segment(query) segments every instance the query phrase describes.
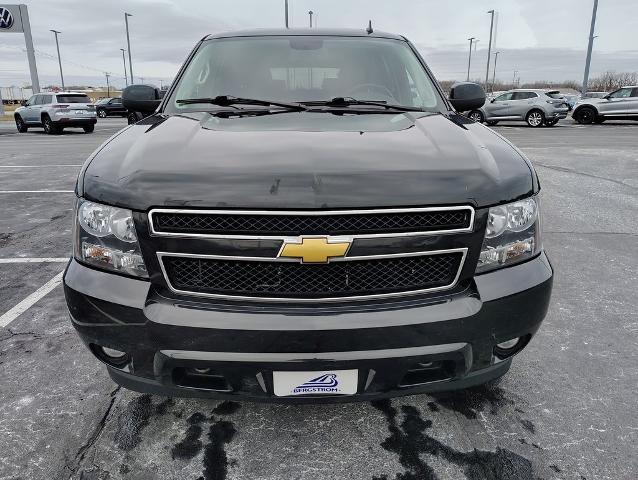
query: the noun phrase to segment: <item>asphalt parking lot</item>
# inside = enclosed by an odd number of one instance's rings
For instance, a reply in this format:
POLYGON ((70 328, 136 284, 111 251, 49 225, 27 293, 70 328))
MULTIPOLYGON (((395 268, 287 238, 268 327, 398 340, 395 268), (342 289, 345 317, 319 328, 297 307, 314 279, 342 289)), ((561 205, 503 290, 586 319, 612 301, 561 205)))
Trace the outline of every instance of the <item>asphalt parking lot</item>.
POLYGON ((544 243, 556 271, 552 303, 543 327, 498 387, 480 388, 453 394, 407 397, 386 402, 313 406, 287 406, 163 398, 134 393, 116 387, 77 337, 68 319, 59 277, 70 254, 73 186, 83 160, 103 141, 125 125, 125 119, 101 119, 93 135, 75 131, 50 137, 37 130, 17 135, 12 124, 0 122, 0 480, 71 479, 349 479, 386 480, 457 479, 484 480, 591 479, 635 480, 638 476, 638 220, 638 122, 579 126, 566 119, 553 128, 532 129, 516 124, 493 127, 532 158, 542 182, 544 243))

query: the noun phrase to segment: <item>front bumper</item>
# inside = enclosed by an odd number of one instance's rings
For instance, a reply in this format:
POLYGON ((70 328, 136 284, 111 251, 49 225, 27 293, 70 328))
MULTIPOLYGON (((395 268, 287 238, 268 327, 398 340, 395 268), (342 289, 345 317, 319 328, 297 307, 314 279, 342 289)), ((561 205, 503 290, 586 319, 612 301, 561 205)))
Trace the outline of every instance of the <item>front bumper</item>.
POLYGON ((500 359, 494 354, 495 344, 523 336, 522 348, 538 329, 549 306, 553 273, 545 253, 528 262, 475 277, 469 288, 454 294, 352 305, 285 306, 214 303, 194 298, 171 299, 159 295, 149 282, 106 273, 86 267, 72 259, 64 275, 65 294, 73 323, 82 339, 102 361, 97 345, 116 349, 130 354, 130 362, 123 366, 106 365, 113 380, 131 390, 174 396, 229 398, 259 401, 301 402, 370 400, 380 398, 470 387, 504 375, 512 358, 500 359), (275 397, 273 391, 273 371, 315 371, 358 369, 358 389, 354 396, 275 397), (195 369, 209 370, 200 376, 195 369))
POLYGON ((565 119, 568 115, 569 110, 566 106, 565 108, 557 109, 552 110, 554 111, 549 111, 546 115, 546 119, 551 119, 549 120, 558 119, 565 119))

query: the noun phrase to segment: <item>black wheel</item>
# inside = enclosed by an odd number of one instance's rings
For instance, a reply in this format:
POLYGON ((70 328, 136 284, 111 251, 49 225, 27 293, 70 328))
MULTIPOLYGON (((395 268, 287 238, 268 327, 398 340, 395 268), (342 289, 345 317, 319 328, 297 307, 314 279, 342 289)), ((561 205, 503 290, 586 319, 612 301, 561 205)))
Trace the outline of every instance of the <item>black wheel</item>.
POLYGON ((558 122, 560 120, 556 119, 552 119, 554 120, 547 120, 545 123, 546 126, 551 127, 555 126, 558 122))
POLYGON ((134 124, 138 121, 137 116, 134 112, 131 112, 127 117, 128 125, 130 125, 134 124))
POLYGON ((28 128, 22 119, 19 115, 16 115, 15 118, 16 127, 19 133, 26 133, 28 130, 28 128))
POLYGON ((494 120, 491 120, 486 122, 486 124, 489 126, 493 126, 498 124, 499 122, 494 120))
POLYGON ((596 112, 594 108, 590 107, 582 107, 574 113, 574 117, 576 121, 580 124, 589 124, 593 123, 596 118, 596 112))
POLYGON ((43 117, 42 122, 45 133, 49 134, 50 135, 56 135, 60 133, 60 129, 53 123, 48 115, 43 117))
POLYGON ((84 126, 83 129, 85 133, 93 133, 95 128, 95 126, 93 125, 87 125, 89 126, 84 126))
POLYGON ((97 112, 97 116, 100 118, 106 118, 107 116, 107 112, 103 109, 98 109, 97 112))
POLYGON ((528 113, 525 118, 526 122, 530 127, 535 128, 541 127, 545 123, 545 119, 544 114, 542 111, 534 109, 529 112, 528 113))
POLYGON ((594 123, 597 124, 602 124, 606 119, 606 118, 602 116, 598 116, 594 119, 594 123))
POLYGON ((485 119, 483 113, 479 110, 473 110, 468 114, 468 118, 478 123, 483 123, 485 119))

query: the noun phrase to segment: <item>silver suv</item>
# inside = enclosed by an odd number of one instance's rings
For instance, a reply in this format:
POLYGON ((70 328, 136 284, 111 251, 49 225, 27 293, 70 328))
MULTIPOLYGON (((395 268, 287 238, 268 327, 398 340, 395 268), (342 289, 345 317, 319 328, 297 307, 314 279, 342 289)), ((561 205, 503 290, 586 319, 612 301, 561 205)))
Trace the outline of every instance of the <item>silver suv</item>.
POLYGON ((567 118, 568 106, 564 97, 560 92, 554 90, 534 89, 514 89, 498 95, 479 109, 469 112, 468 117, 478 122, 484 122, 492 126, 502 120, 513 121, 522 120, 532 127, 553 126, 561 119, 567 118))
POLYGON ((590 98, 582 99, 576 103, 572 116, 580 124, 602 123, 608 119, 631 119, 638 120, 638 86, 625 86, 600 98, 590 98))
POLYGON ((94 132, 94 127, 97 120, 95 108, 88 96, 82 93, 66 92, 58 92, 56 93, 42 93, 34 95, 13 113, 17 129, 21 133, 27 132, 29 127, 43 127, 47 134, 60 134, 65 127, 82 127, 86 133, 94 132))

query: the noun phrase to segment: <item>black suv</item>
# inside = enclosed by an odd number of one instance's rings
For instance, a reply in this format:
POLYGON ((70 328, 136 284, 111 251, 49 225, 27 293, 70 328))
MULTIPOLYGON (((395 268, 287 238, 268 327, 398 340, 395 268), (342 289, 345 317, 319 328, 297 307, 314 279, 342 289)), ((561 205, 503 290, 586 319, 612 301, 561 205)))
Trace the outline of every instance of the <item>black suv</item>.
POLYGON ((125 117, 128 115, 128 111, 123 105, 121 98, 104 98, 99 100, 95 104, 96 112, 98 117, 103 118, 115 115, 125 117))
POLYGON ((78 177, 73 256, 64 275, 65 293, 73 325, 95 356, 105 364, 114 381, 130 389, 166 395, 212 397, 291 402, 351 401, 468 387, 496 379, 508 371, 513 356, 526 346, 543 321, 549 303, 554 273, 541 245, 539 182, 532 165, 519 150, 490 129, 457 113, 481 107, 486 97, 478 84, 456 84, 447 99, 416 49, 402 36, 373 32, 312 30, 253 31, 207 36, 196 45, 164 99, 154 87, 131 87, 123 93, 125 107, 151 115, 117 133, 87 160, 78 177))

